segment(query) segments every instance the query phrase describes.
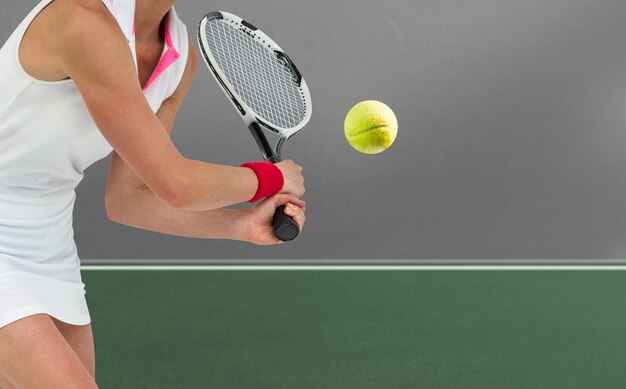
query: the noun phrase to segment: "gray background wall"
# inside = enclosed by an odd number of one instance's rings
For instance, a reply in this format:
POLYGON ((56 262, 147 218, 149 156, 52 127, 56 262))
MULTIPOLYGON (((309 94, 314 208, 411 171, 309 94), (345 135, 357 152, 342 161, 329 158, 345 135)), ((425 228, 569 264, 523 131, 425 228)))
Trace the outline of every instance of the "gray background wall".
MULTIPOLYGON (((261 27, 289 52, 309 82, 314 100, 314 116, 308 128, 287 145, 285 152, 305 167, 309 211, 306 229, 300 240, 280 247, 257 247, 239 242, 194 240, 163 236, 109 223, 102 204, 108 160, 91 166, 78 190, 75 218, 76 238, 82 258, 340 258, 626 258, 626 2, 619 0, 339 0, 205 1, 179 0, 177 10, 192 32, 203 13, 220 8, 238 14, 261 27), (352 150, 343 137, 342 126, 345 113, 354 103, 366 99, 380 99, 395 109, 401 126, 398 140, 387 153, 367 157, 352 150)), ((201 67, 190 96, 180 112, 173 138, 178 146, 188 157, 232 165, 259 158, 255 144, 209 74, 201 67)), ((2 0, 0 19, 0 41, 4 41, 36 1, 2 0)))

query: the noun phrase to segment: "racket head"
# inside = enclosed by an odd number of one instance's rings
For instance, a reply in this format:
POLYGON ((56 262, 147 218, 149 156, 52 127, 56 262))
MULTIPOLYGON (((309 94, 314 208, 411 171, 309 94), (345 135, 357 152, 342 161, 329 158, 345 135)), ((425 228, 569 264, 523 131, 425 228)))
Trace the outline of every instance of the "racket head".
POLYGON ((286 140, 304 128, 311 117, 312 109, 310 93, 306 82, 297 68, 281 47, 263 32, 238 16, 219 10, 205 15, 199 24, 198 41, 202 56, 214 77, 249 127, 255 121, 268 130, 279 134, 286 140))

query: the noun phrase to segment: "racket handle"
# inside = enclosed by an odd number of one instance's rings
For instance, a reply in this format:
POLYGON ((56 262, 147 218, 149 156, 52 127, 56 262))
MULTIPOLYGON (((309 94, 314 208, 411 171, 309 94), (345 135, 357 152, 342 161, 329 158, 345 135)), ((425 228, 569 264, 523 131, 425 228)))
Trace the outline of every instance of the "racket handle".
POLYGON ((274 215, 273 220, 273 226, 276 237, 280 240, 286 242, 294 240, 298 235, 300 231, 299 226, 292 218, 285 213, 285 207, 284 205, 277 208, 274 215))
MULTIPOLYGON (((285 207, 284 205, 277 208, 273 217, 273 225, 275 236, 280 240, 286 242, 294 240, 300 233, 299 225, 289 216, 285 212, 285 207)), ((276 154, 272 153, 267 160, 275 164, 281 162, 281 158, 276 154)))
MULTIPOLYGON (((294 240, 298 235, 300 231, 299 226, 291 217, 285 214, 285 206, 281 206, 277 208, 273 217, 273 227, 275 235, 279 240, 286 242, 294 240)), ((249 125, 249 129, 262 152, 265 159, 275 164, 281 162, 280 153, 281 140, 277 148, 279 152, 274 152, 268 142, 258 122, 254 121, 249 125)))

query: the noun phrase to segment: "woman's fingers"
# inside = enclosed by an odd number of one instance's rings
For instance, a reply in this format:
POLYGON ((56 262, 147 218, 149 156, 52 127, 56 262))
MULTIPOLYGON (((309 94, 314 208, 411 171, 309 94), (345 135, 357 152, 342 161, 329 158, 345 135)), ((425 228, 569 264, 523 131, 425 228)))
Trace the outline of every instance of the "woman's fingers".
POLYGON ((300 226, 300 228, 302 228, 305 222, 306 218, 304 209, 300 207, 290 203, 285 204, 285 213, 289 216, 293 218, 300 226))
POLYGON ((283 205, 287 205, 289 203, 293 204, 301 208, 305 211, 306 211, 306 202, 302 200, 295 196, 287 194, 280 194, 273 197, 276 207, 283 205))

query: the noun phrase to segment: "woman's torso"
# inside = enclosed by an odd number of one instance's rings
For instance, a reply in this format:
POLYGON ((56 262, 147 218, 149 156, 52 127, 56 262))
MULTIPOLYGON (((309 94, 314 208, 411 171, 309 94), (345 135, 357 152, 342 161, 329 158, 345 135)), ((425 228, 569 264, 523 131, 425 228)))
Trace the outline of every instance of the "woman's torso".
MULTIPOLYGON (((43 0, 18 27, 0 51, 0 218, 30 219, 53 215, 61 211, 73 201, 75 188, 82 179, 84 170, 95 162, 107 156, 113 150, 93 122, 78 90, 72 80, 49 82, 40 81, 28 75, 19 62, 18 51, 23 35, 32 21, 52 0, 43 0)), ((172 47, 165 46, 163 57, 167 68, 157 66, 158 75, 154 75, 144 92, 155 113, 165 98, 172 94, 181 78, 188 48, 185 28, 172 10, 168 16, 167 37, 172 47)), ((134 50, 134 1, 102 1, 110 9, 134 50)))
MULTIPOLYGON (((19 46, 25 32, 33 20, 52 0, 43 0, 22 22, 0 50, 0 274, 3 257, 29 259, 33 262, 52 260, 57 256, 69 259, 76 256, 72 227, 72 214, 76 187, 82 179, 85 170, 92 164, 110 154, 112 148, 95 125, 73 80, 46 82, 31 77, 21 66, 18 55, 19 46)), ((164 101, 176 90, 184 72, 188 50, 188 37, 185 27, 172 8, 166 17, 165 43, 162 57, 144 90, 144 94, 155 113, 164 101)), ((134 54, 134 0, 103 0, 104 5, 109 9, 127 38, 134 54)))

